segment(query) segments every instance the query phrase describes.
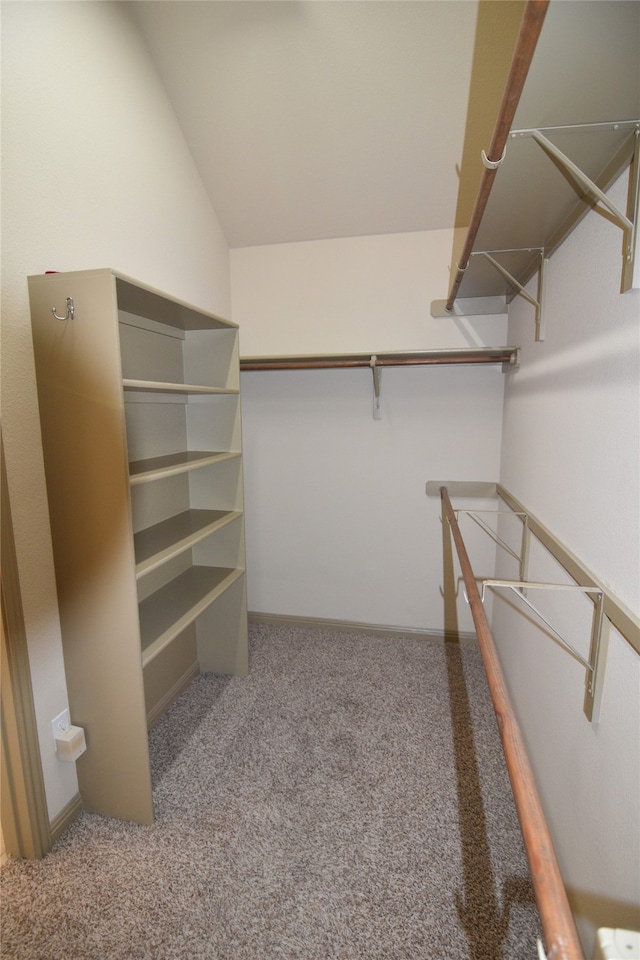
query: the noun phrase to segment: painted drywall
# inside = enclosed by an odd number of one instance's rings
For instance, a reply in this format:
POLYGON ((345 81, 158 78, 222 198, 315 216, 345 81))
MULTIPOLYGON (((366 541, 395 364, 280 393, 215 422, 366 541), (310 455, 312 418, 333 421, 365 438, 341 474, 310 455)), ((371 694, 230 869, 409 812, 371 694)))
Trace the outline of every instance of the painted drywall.
POLYGON ((62 764, 55 756, 49 723, 67 704, 44 483, 26 277, 45 271, 109 267, 226 316, 230 312, 228 247, 161 84, 123 3, 4 3, 2 7, 2 353, 2 425, 48 808, 52 819, 67 805, 77 790, 74 764, 62 764))
MULTIPOLYGON (((373 420, 373 379, 369 370, 247 372, 242 375, 248 589, 249 608, 255 612, 329 618, 409 629, 441 631, 444 627, 442 595, 442 540, 439 502, 424 496, 427 479, 496 479, 499 467, 504 376, 500 366, 485 367, 385 368, 382 373, 382 420, 373 420)), ((431 319, 430 301, 446 296, 452 232, 436 232, 363 237, 231 250, 232 301, 243 355, 388 351, 504 343, 505 317, 457 321, 431 319)), ((491 542, 471 534, 480 566, 492 570, 495 559, 491 542)), ((461 593, 459 608, 459 629, 473 629, 461 593)))
POLYGON ((357 237, 234 249, 230 252, 233 317, 240 326, 241 355, 385 351, 503 344, 506 331, 504 317, 436 320, 430 316, 431 300, 446 298, 449 288, 453 230, 434 231, 357 237))
MULTIPOLYGON (((524 300, 511 304, 509 341, 521 345, 521 365, 506 386, 501 480, 578 558, 638 615, 640 608, 640 333, 640 290, 620 294, 622 236, 608 218, 592 211, 551 259, 548 274, 545 342, 534 343, 532 309, 524 300)), ((640 658, 620 635, 613 631, 607 663, 600 725, 592 727, 583 714, 585 671, 577 661, 505 599, 494 601, 493 627, 507 679, 526 740, 563 873, 588 957, 597 926, 640 927, 640 658)), ((586 657, 589 649, 590 605, 564 595, 537 594, 535 602, 548 613, 553 624, 586 657)), ((529 578, 562 583, 563 573, 541 548, 533 552, 529 578)), ((609 194, 620 209, 625 210, 627 182, 625 175, 609 194)), ((514 576, 502 560, 501 573, 514 576)))

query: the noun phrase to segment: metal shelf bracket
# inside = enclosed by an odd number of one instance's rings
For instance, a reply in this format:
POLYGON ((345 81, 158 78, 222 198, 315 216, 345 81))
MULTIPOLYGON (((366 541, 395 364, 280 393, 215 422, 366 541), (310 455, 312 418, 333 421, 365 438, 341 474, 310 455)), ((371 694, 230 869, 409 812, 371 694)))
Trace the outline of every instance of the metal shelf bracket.
POLYGON ((465 515, 475 522, 497 545, 503 549, 519 563, 519 572, 520 580, 527 580, 527 575, 530 539, 530 533, 527 513, 508 510, 472 510, 454 509, 456 518, 465 515), (519 517, 522 521, 523 526, 520 553, 519 554, 485 522, 481 519, 480 514, 488 514, 494 516, 502 515, 519 517))
POLYGON ((535 308, 535 338, 536 342, 544 341, 545 331, 544 323, 545 319, 544 301, 546 292, 545 274, 549 259, 545 257, 542 247, 539 252, 540 259, 539 268, 538 299, 532 296, 525 288, 503 265, 497 261, 492 254, 517 252, 512 250, 506 251, 474 251, 470 256, 481 256, 488 260, 497 271, 512 285, 516 288, 518 294, 531 303, 535 308))
POLYGON ((488 579, 482 579, 481 599, 484 603, 486 588, 505 588, 510 590, 521 599, 555 636, 561 645, 573 655, 585 668, 587 672, 584 711, 593 724, 599 722, 603 683, 602 683, 608 643, 609 621, 603 615, 604 592, 596 586, 584 586, 577 584, 566 584, 488 579), (591 632, 589 658, 584 658, 577 649, 562 636, 542 613, 528 598, 525 591, 532 590, 552 590, 578 592, 592 595, 594 603, 591 632))
MULTIPOLYGON (((532 585, 526 574, 529 544, 531 538, 556 560, 576 585, 588 588, 596 607, 595 618, 600 621, 593 626, 591 647, 588 658, 584 658, 589 667, 584 709, 587 718, 595 724, 599 722, 609 640, 611 628, 640 655, 640 617, 625 604, 536 517, 528 511, 522 503, 499 483, 491 481, 465 480, 427 480, 425 491, 427 496, 443 500, 443 487, 448 496, 464 499, 497 500, 503 502, 510 511, 520 516, 527 528, 523 533, 524 548, 520 554, 520 571, 526 570, 520 581, 507 581, 523 584, 517 589, 520 596, 532 585)), ((455 512, 450 510, 458 528, 455 512)), ((494 509, 481 512, 500 512, 494 509)))
MULTIPOLYGON (((454 509, 456 520, 462 515, 467 516, 481 528, 496 544, 519 563, 519 580, 483 579, 479 581, 481 585, 481 599, 484 604, 486 587, 509 589, 519 597, 545 625, 557 639, 563 648, 569 651, 587 670, 584 711, 588 719, 595 724, 599 723, 610 626, 610 621, 604 614, 604 591, 601 587, 590 585, 533 582, 527 579, 531 534, 528 514, 523 511, 511 510, 484 510, 454 509), (562 636, 542 613, 527 597, 527 591, 532 590, 554 590, 580 592, 591 595, 594 601, 589 654, 588 660, 570 643, 562 636), (515 516, 520 518, 523 528, 519 553, 485 522, 481 515, 506 516, 515 516)), ((469 602, 465 591, 465 600, 469 602)))
POLYGON ((577 125, 572 127, 564 127, 516 130, 511 132, 511 139, 530 137, 550 156, 554 159, 573 177, 580 183, 593 198, 607 209, 615 222, 623 231, 625 238, 621 287, 621 293, 640 286, 640 265, 638 261, 637 228, 639 216, 640 174, 640 121, 634 120, 600 124, 577 125), (630 180, 629 201, 630 216, 625 215, 586 174, 541 131, 578 131, 607 128, 615 130, 629 128, 634 134, 634 149, 630 180))

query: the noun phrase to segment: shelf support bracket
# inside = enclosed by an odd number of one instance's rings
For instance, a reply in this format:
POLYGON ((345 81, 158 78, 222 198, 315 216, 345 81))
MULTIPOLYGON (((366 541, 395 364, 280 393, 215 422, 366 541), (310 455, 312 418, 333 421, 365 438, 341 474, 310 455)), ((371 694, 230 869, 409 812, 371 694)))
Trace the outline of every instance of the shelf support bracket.
POLYGON ((585 668, 587 672, 585 700, 584 710, 591 723, 599 723, 603 681, 604 665, 606 661, 606 650, 608 642, 608 626, 607 619, 604 615, 604 593, 599 587, 574 584, 565 584, 487 579, 482 579, 481 599, 484 603, 486 587, 509 589, 521 599, 555 636, 563 648, 569 651, 585 668), (528 598, 524 592, 532 589, 580 592, 593 595, 594 607, 592 619, 589 658, 583 657, 578 650, 561 635, 541 612, 528 598))
POLYGON ((480 514, 488 514, 492 516, 498 516, 502 515, 511 516, 517 516, 523 519, 524 529, 527 529, 527 515, 524 513, 519 513, 509 510, 480 510, 482 511, 473 510, 453 509, 457 519, 463 515, 467 516, 477 524, 496 544, 507 552, 513 558, 519 562, 521 573, 521 579, 525 579, 526 574, 523 574, 523 558, 525 554, 525 540, 523 534, 523 541, 520 555, 514 549, 487 524, 480 516, 480 514))
POLYGON ((494 268, 512 285, 516 288, 518 294, 532 304, 535 308, 535 338, 536 342, 544 341, 545 331, 545 316, 544 305, 546 293, 545 276, 548 260, 544 255, 544 249, 540 249, 539 277, 539 288, 538 299, 532 296, 518 280, 500 263, 491 254, 508 251, 474 251, 470 256, 482 256, 491 263, 494 268))
POLYGON ((640 223, 640 129, 636 129, 634 152, 631 165, 629 191, 629 209, 631 213, 632 225, 631 231, 627 236, 627 244, 622 275, 621 293, 640 288, 640 244, 638 244, 638 227, 640 223))
MULTIPOLYGON (((640 124, 635 122, 633 159, 631 167, 629 201, 630 217, 625 214, 611 201, 600 187, 593 181, 564 153, 538 129, 512 131, 511 137, 530 136, 547 154, 553 158, 573 177, 578 181, 593 198, 608 210, 616 224, 622 229, 625 236, 624 253, 621 286, 621 293, 640 286, 640 265, 638 261, 637 238, 637 230, 639 215, 640 173, 640 124)), ((620 125, 613 124, 614 129, 620 125)))
MULTIPOLYGON (((472 520, 500 547, 519 563, 519 573, 520 581, 526 581, 528 576, 528 568, 531 538, 529 524, 529 515, 525 512, 510 510, 483 510, 455 509, 454 513, 457 519, 461 516, 466 515, 472 520), (480 513, 492 516, 506 516, 519 517, 522 523, 522 532, 520 550, 519 554, 480 517, 480 513)), ((526 588, 522 590, 526 594, 526 588)))
MULTIPOLYGON (((595 724, 599 723, 606 659, 608 649, 610 622, 604 614, 604 591, 596 586, 571 584, 538 583, 527 580, 530 543, 529 515, 525 512, 512 510, 475 510, 458 508, 453 511, 457 521, 462 516, 468 516, 500 547, 519 563, 519 581, 487 579, 479 581, 482 586, 481 599, 484 603, 486 587, 506 588, 512 590, 536 615, 548 628, 564 648, 569 650, 587 670, 584 711, 588 719, 595 724), (589 658, 585 658, 568 642, 561 635, 527 597, 528 589, 571 590, 593 595, 594 603, 589 658), (479 514, 499 517, 503 515, 519 517, 523 525, 520 551, 519 555, 479 514)), ((464 597, 468 601, 466 591, 464 597)))

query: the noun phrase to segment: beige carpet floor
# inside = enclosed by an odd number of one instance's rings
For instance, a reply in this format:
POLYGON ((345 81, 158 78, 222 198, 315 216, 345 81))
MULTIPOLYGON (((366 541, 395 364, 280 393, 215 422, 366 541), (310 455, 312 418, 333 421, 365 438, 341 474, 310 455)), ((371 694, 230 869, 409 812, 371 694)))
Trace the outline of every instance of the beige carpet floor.
POLYGON ((2 957, 8 960, 321 960, 533 960, 539 923, 497 728, 476 644, 254 624, 251 628, 251 674, 246 679, 201 675, 150 733, 156 823, 143 828, 84 812, 41 862, 11 861, 1 870, 2 957))

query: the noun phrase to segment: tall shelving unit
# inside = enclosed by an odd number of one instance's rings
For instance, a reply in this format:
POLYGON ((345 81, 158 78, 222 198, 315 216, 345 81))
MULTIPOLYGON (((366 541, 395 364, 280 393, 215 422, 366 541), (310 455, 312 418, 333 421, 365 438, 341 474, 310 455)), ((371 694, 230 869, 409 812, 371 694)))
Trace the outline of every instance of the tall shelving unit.
POLYGON ((29 277, 29 290, 45 469, 71 720, 85 729, 88 751, 76 762, 84 806, 102 814, 143 823, 153 821, 147 730, 200 670, 243 676, 248 670, 238 326, 107 269, 29 277))

